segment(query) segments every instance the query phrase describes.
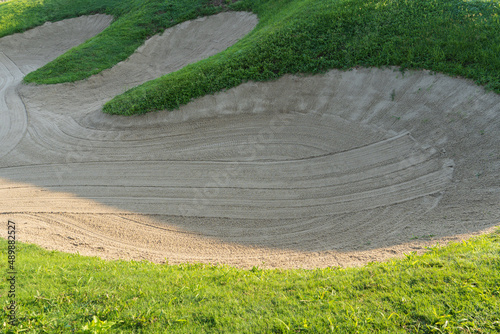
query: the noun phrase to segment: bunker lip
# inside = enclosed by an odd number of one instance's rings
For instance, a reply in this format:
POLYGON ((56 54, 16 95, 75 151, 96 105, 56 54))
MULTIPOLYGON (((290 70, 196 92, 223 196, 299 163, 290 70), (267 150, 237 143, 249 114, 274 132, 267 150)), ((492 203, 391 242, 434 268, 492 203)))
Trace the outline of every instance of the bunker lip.
POLYGON ((323 75, 299 77, 288 75, 272 82, 249 82, 224 92, 199 98, 175 111, 128 117, 104 115, 100 110, 106 101, 127 89, 226 49, 253 29, 257 22, 255 15, 234 11, 183 23, 151 38, 127 60, 84 81, 46 86, 22 85, 22 76, 104 29, 112 20, 105 15, 95 15, 48 24, 28 32, 0 38, 0 81, 1 127, 0 170, 0 216, 17 222, 20 240, 41 245, 45 248, 103 257, 175 263, 188 262, 220 263, 248 268, 308 268, 334 266, 356 266, 387 259, 413 251, 422 252, 428 246, 464 239, 490 230, 500 222, 500 96, 475 85, 470 81, 422 71, 400 72, 397 68, 377 69, 360 68, 345 72, 333 70, 323 75))

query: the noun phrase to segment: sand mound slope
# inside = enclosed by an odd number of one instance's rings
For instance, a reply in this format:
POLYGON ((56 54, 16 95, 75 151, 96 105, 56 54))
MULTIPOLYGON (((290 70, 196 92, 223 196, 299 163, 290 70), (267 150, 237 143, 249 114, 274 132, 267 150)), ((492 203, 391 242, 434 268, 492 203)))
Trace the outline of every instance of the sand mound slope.
POLYGON ((94 15, 53 23, 49 22, 40 27, 28 31, 22 34, 11 35, 0 39, 0 144, 0 157, 12 150, 24 135, 27 125, 27 116, 24 105, 16 91, 18 85, 26 74, 44 65, 70 49, 102 31, 111 23, 112 17, 104 15, 94 15))
POLYGON ((467 236, 490 228, 500 222, 500 97, 464 80, 420 71, 403 74, 395 70, 364 69, 307 77, 287 76, 274 82, 244 84, 223 93, 198 99, 178 110, 131 117, 109 116, 99 112, 104 102, 121 91, 229 47, 256 25, 256 17, 246 13, 227 13, 187 22, 151 39, 126 61, 101 74, 79 83, 48 86, 24 86, 19 84, 19 65, 17 59, 0 55, 0 69, 7 79, 0 84, 1 100, 19 107, 9 108, 15 135, 0 159, 0 211, 5 218, 19 221, 21 239, 50 248, 109 258, 129 258, 176 263, 186 261, 216 262, 249 267, 306 267, 359 264, 384 259, 429 245, 467 236))

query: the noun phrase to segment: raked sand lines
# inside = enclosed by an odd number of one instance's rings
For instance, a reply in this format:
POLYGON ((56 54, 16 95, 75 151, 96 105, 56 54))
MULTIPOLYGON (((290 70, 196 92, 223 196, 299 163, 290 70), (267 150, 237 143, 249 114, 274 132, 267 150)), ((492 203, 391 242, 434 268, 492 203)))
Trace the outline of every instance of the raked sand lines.
POLYGON ((0 110, 2 111, 0 114, 0 158, 11 151, 24 136, 27 126, 27 116, 24 104, 17 93, 16 89, 17 85, 22 81, 23 75, 16 65, 0 50, 0 110))
POLYGON ((103 103, 128 88, 224 50, 253 29, 258 19, 249 13, 224 13, 180 24, 149 40, 133 56, 111 69, 77 83, 41 86, 19 84, 23 75, 105 28, 111 18, 99 15, 49 24, 25 33, 0 39, 0 99, 2 120, 0 158, 0 216, 20 222, 21 239, 50 248, 109 258, 126 258, 175 263, 186 261, 217 262, 241 266, 302 267, 361 264, 416 250, 423 250, 426 245, 469 236, 497 225, 500 219, 500 98, 465 80, 430 74, 424 71, 402 73, 392 69, 357 69, 347 72, 335 71, 311 77, 286 76, 274 82, 258 83, 248 82, 230 90, 195 100, 175 111, 129 117, 107 116, 100 111, 103 103), (54 51, 40 51, 40 40, 54 51))

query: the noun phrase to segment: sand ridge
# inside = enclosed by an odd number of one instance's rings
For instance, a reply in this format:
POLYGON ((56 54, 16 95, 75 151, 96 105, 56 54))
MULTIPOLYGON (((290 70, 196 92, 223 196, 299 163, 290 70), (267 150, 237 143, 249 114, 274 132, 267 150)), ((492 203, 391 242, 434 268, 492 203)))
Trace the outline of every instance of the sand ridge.
POLYGON ((41 86, 21 84, 22 76, 105 28, 111 21, 110 17, 97 15, 62 21, 0 39, 0 125, 0 216, 19 222, 21 240, 36 243, 48 248, 110 258, 141 259, 168 263, 191 262, 220 263, 239 266, 302 268, 359 265, 425 249, 429 245, 465 238, 489 230, 500 222, 500 119, 500 97, 466 80, 420 71, 402 73, 395 69, 356 69, 346 72, 333 70, 323 75, 298 77, 289 75, 275 81, 262 83, 249 82, 224 92, 200 98, 177 110, 130 117, 109 116, 100 112, 104 102, 129 88, 226 49, 252 30, 258 22, 255 15, 240 12, 222 14, 186 22, 150 39, 127 60, 98 75, 76 83, 41 86), (38 47, 41 39, 51 51, 26 50, 26 46, 38 47))

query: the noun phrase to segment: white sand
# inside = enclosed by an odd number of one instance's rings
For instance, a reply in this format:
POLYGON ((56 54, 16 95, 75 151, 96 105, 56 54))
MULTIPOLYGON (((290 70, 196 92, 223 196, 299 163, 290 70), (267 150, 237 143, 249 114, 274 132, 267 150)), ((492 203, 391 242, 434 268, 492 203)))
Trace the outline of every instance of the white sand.
POLYGON ((180 24, 151 39, 126 61, 91 78, 76 83, 42 86, 20 84, 23 76, 102 30, 110 23, 110 17, 98 15, 62 21, 0 39, 0 216, 18 222, 20 239, 47 248, 109 258, 146 259, 153 261, 222 263, 244 267, 300 267, 353 266, 386 259, 412 251, 422 252, 426 246, 461 239, 487 231, 500 222, 500 96, 483 90, 470 81, 420 71, 403 74, 393 69, 358 69, 347 72, 331 71, 324 75, 302 77, 286 76, 274 82, 245 84, 222 93, 197 99, 179 110, 129 117, 112 116, 101 113, 103 103, 130 88, 226 49, 256 26, 256 16, 246 13, 225 13, 180 24))

